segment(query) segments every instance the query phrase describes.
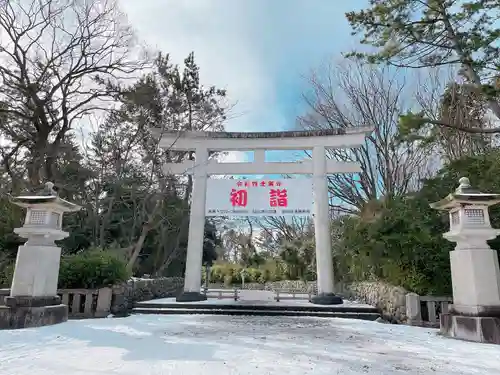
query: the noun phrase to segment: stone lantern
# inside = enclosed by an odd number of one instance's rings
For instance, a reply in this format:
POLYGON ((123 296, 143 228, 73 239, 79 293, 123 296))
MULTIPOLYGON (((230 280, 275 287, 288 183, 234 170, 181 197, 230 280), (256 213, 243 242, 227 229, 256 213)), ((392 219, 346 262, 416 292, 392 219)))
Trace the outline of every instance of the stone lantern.
POLYGON ((447 314, 441 314, 440 323, 442 333, 447 336, 474 341, 500 344, 500 277, 499 264, 497 252, 490 248, 486 241, 496 238, 500 234, 500 230, 492 228, 489 217, 488 207, 500 203, 500 194, 482 193, 471 186, 468 178, 463 177, 459 181, 460 185, 456 190, 441 201, 431 204, 432 208, 449 212, 450 222, 450 230, 442 235, 448 240, 456 243, 455 249, 450 252, 451 273, 453 292, 453 304, 447 314))
POLYGON ((19 247, 9 296, 5 298, 4 306, 0 306, 0 327, 9 329, 41 326, 66 321, 68 317, 68 309, 66 305, 62 305, 60 298, 57 294, 57 289, 61 250, 54 242, 69 237, 69 233, 62 231, 62 219, 65 212, 77 212, 81 207, 58 197, 57 193, 54 189, 54 184, 48 182, 41 194, 30 196, 21 196, 11 199, 14 204, 27 209, 24 225, 14 230, 20 237, 28 239, 26 243, 19 247))

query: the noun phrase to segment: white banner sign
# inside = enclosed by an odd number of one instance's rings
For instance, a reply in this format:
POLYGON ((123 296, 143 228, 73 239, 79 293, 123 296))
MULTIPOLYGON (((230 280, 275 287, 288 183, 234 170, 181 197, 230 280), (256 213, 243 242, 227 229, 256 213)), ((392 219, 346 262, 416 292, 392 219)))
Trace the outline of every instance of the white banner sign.
POLYGON ((207 183, 206 216, 283 216, 287 215, 302 216, 311 216, 313 203, 312 192, 312 180, 305 179, 263 179, 259 180, 213 179, 208 179, 207 183))

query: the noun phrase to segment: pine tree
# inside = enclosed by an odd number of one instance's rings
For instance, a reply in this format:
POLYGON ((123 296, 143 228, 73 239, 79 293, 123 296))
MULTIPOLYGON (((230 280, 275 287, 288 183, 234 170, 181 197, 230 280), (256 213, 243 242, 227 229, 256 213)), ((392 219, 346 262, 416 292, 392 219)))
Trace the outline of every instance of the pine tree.
MULTIPOLYGON (((477 95, 481 96, 493 114, 500 120, 500 92, 496 84, 500 73, 500 46, 498 42, 500 35, 498 20, 500 16, 500 6, 498 0, 471 0, 467 1, 447 0, 370 0, 370 8, 359 11, 348 12, 346 16, 353 30, 353 34, 362 34, 361 43, 376 51, 366 53, 358 51, 349 53, 348 56, 361 58, 370 63, 385 63, 393 66, 407 68, 422 68, 446 66, 458 66, 477 95)), ((500 127, 484 128, 468 127, 447 121, 425 118, 422 113, 408 113, 402 117, 401 125, 403 133, 408 133, 427 124, 456 128, 468 133, 500 133, 500 127)))

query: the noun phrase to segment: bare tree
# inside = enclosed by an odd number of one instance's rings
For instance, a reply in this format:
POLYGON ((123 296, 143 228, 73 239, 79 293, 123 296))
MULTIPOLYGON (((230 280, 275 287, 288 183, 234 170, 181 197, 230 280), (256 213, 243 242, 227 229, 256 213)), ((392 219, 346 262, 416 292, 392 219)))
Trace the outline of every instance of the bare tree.
POLYGON ((118 92, 119 82, 142 67, 131 54, 134 40, 133 34, 115 0, 0 0, 0 114, 7 118, 0 123, 0 132, 11 144, 10 150, 2 154, 4 167, 9 172, 12 158, 24 148, 28 159, 28 176, 30 185, 37 186, 42 178, 52 179, 58 149, 66 133, 70 131, 75 123, 86 117, 92 111, 109 108, 112 104, 106 100, 115 98, 118 92))
POLYGON ((267 217, 258 218, 257 222, 263 232, 267 234, 267 237, 275 238, 275 242, 292 241, 297 238, 301 238, 307 233, 311 232, 311 228, 313 227, 312 221, 310 217, 296 216, 289 218, 282 216, 265 216, 267 217))
POLYGON ((307 129, 347 128, 358 126, 373 127, 374 131, 369 135, 361 148, 349 150, 330 150, 329 155, 332 159, 360 163, 361 174, 338 174, 329 178, 330 193, 343 202, 342 208, 348 212, 359 211, 367 201, 404 194, 418 186, 420 180, 428 171, 429 161, 427 155, 415 145, 400 145, 397 141, 397 128, 399 115, 408 108, 406 86, 402 76, 390 69, 364 65, 356 61, 351 61, 343 65, 329 65, 324 73, 313 73, 310 80, 313 96, 305 96, 309 107, 309 113, 299 118, 300 125, 307 129))

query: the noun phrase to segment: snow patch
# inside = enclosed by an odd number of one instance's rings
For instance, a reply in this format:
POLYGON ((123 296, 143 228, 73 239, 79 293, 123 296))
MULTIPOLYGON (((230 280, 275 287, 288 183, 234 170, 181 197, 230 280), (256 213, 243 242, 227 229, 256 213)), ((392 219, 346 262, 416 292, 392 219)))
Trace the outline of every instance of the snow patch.
POLYGON ((54 326, 13 331, 0 331, 0 373, 22 375, 51 375, 55 374, 76 375, 110 374, 131 375, 187 375, 209 373, 252 375, 272 374, 303 375, 362 375, 394 375, 398 374, 415 375, 433 374, 438 375, 495 375, 500 373, 500 346, 472 343, 448 339, 438 336, 436 330, 397 325, 387 325, 357 320, 296 317, 173 316, 136 315, 127 318, 72 321, 54 326))

